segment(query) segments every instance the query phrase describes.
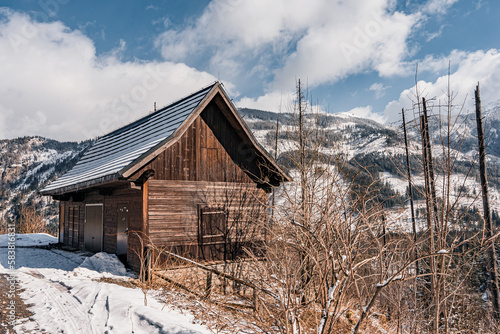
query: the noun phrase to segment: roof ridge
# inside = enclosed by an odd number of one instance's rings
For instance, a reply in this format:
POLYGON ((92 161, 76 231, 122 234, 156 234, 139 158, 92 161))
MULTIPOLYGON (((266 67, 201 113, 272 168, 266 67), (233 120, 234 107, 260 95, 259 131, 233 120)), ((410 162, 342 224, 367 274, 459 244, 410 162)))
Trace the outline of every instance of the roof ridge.
POLYGON ((220 81, 217 80, 212 83, 194 92, 184 96, 159 109, 155 112, 149 113, 114 130, 96 139, 95 143, 96 142, 101 139, 112 135, 118 133, 128 127, 134 125, 136 125, 142 121, 146 121, 146 118, 151 117, 156 114, 184 101, 200 93, 205 90, 208 90, 218 84, 221 85, 220 81))

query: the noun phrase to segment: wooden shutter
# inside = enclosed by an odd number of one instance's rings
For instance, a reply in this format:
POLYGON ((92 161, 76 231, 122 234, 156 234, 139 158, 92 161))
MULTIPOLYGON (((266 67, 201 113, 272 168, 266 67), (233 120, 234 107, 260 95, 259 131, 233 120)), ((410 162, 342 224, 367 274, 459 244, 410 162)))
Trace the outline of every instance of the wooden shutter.
POLYGON ((74 213, 74 209, 73 207, 69 207, 68 216, 68 245, 71 246, 73 245, 73 235, 74 213))
POLYGON ((199 230, 199 245, 201 252, 201 258, 208 261, 211 260, 224 260, 226 255, 227 220, 227 212, 219 208, 204 207, 200 209, 199 230))
POLYGON ((72 246, 78 248, 79 234, 79 208, 77 207, 75 207, 73 211, 73 242, 72 246))
POLYGON ((79 234, 79 208, 77 207, 69 207, 68 214, 68 245, 73 247, 78 248, 79 234))

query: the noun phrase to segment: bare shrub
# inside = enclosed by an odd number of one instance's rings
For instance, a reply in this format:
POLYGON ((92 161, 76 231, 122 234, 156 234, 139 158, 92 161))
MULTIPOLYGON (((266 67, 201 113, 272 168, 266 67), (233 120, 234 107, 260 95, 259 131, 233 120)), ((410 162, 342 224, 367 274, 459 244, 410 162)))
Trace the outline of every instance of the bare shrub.
POLYGON ((19 221, 17 227, 17 233, 23 234, 30 233, 48 233, 47 225, 43 218, 43 216, 38 213, 34 208, 30 207, 22 206, 20 212, 20 216, 19 221))

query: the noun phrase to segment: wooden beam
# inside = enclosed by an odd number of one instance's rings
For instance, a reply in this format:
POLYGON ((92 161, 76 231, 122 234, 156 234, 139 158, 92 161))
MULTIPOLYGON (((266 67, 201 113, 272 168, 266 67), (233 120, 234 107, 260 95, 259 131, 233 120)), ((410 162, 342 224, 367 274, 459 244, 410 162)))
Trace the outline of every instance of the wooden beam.
POLYGON ((142 222, 142 232, 149 236, 149 210, 148 199, 149 195, 148 190, 149 181, 147 180, 143 183, 142 190, 143 194, 142 209, 143 212, 142 217, 143 221, 142 222))

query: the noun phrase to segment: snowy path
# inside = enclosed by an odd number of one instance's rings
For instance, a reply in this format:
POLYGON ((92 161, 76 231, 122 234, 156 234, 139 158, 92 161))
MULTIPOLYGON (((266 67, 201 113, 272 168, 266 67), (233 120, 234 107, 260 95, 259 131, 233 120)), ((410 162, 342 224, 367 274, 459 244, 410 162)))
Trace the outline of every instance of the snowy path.
MULTIPOLYGON (((21 296, 34 314, 33 321, 24 321, 16 327, 18 333, 44 332, 51 333, 169 333, 211 333, 207 328, 193 323, 194 318, 168 309, 149 295, 148 306, 144 306, 144 295, 140 289, 123 287, 118 285, 94 281, 102 277, 125 278, 116 274, 124 274, 124 267, 120 267, 115 257, 100 253, 89 259, 82 265, 86 257, 79 254, 57 250, 50 250, 35 248, 17 248, 16 252, 17 272, 21 287, 25 290, 21 296), (98 272, 87 268, 106 268, 107 272, 98 272)), ((6 248, 0 248, 0 273, 8 273, 6 252, 6 248)))

